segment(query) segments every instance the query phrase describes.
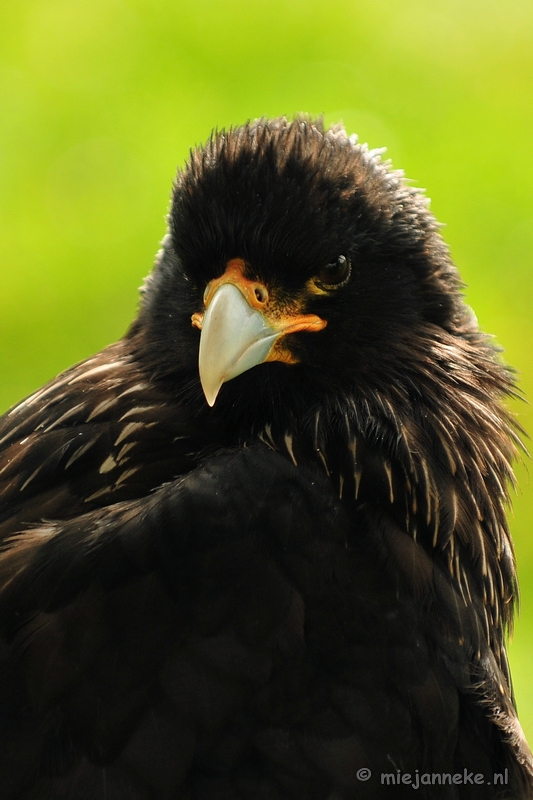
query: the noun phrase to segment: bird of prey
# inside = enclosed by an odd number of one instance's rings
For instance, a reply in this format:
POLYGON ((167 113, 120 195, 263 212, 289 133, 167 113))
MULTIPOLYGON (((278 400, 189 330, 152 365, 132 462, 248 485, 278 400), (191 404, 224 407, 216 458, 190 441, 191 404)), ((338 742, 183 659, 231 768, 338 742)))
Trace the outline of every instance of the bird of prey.
POLYGON ((513 548, 505 517, 513 462, 520 434, 502 402, 515 391, 513 376, 463 300, 460 279, 422 193, 341 127, 301 117, 258 120, 214 135, 194 152, 174 183, 168 232, 143 292, 137 317, 123 339, 68 370, 5 414, 0 423, 0 798, 7 800, 382 800, 393 798, 493 799, 533 797, 533 761, 516 715, 505 648, 517 593, 513 548))

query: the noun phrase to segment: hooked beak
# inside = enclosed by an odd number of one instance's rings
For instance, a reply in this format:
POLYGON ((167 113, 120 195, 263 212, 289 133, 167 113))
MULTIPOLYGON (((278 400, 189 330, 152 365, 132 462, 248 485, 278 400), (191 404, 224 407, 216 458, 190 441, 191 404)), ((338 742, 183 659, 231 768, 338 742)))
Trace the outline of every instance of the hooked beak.
POLYGON ((287 363, 298 363, 295 357, 279 342, 280 338, 291 332, 323 330, 327 323, 316 315, 284 314, 275 309, 263 284, 244 277, 245 263, 240 259, 231 259, 223 276, 212 281, 205 290, 205 312, 192 314, 192 324, 201 329, 199 353, 199 371, 201 384, 208 404, 213 406, 223 383, 264 362, 277 360, 287 363))

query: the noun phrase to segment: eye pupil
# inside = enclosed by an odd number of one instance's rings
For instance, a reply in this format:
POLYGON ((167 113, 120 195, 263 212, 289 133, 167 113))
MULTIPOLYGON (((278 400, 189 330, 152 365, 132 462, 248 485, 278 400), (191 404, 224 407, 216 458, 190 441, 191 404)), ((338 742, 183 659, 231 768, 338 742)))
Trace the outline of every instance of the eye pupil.
POLYGON ((337 258, 322 268, 316 277, 317 282, 327 287, 328 286, 336 287, 348 280, 350 273, 350 264, 345 255, 339 255, 337 258))

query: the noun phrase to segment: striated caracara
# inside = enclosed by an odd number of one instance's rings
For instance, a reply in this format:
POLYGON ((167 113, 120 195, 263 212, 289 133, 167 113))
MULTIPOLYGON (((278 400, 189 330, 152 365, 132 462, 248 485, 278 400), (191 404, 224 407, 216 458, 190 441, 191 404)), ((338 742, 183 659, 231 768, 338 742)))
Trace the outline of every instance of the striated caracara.
POLYGON ((192 155, 175 183, 167 236, 143 292, 139 314, 123 339, 62 374, 0 419, 0 799, 5 800, 382 800, 397 798, 525 799, 533 797, 533 762, 514 709, 505 642, 517 594, 513 550, 505 516, 518 434, 501 400, 514 392, 513 379, 463 300, 460 280, 422 194, 343 129, 301 118, 262 120, 216 134, 192 155))

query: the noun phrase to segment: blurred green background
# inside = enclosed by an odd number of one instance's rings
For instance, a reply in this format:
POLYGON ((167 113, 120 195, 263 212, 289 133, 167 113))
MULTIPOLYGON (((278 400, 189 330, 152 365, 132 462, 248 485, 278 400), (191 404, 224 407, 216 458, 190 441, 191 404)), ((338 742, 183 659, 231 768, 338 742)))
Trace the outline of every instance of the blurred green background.
MULTIPOLYGON (((468 287, 468 297, 484 329, 496 335, 527 396, 533 398, 533 317, 532 313, 533 175, 531 148, 533 125, 533 2, 527 0, 329 0, 199 0, 19 0, 0 9, 0 410, 5 409, 63 369, 121 336, 135 312, 138 288, 162 239, 172 177, 192 146, 206 138, 214 126, 226 126, 264 115, 324 112, 327 122, 339 120, 373 147, 387 146, 391 160, 430 195, 435 214, 446 226, 444 233, 468 287)), ((522 586, 521 614, 510 651, 520 715, 526 732, 533 741, 533 563, 531 466, 518 467, 520 484, 512 519, 522 586)), ((514 408, 526 430, 533 431, 531 407, 519 402, 514 408)))

